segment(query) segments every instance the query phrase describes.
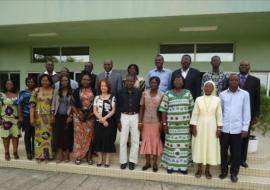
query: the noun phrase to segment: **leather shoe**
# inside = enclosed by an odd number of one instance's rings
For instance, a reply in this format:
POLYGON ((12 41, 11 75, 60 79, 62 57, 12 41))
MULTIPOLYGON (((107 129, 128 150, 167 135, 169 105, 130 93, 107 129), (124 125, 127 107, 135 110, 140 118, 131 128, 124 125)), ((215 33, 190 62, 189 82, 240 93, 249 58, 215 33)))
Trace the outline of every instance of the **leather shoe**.
POLYGON ((129 170, 134 170, 135 168, 135 163, 131 162, 129 162, 129 170))
POLYGON ((248 168, 248 164, 245 162, 244 161, 241 165, 242 167, 247 168, 248 168))
POLYGON ((123 163, 125 164, 121 164, 120 167, 122 169, 126 169, 127 165, 127 163, 123 163))
POLYGON ((219 176, 220 179, 225 179, 227 177, 227 173, 221 173, 219 176))
POLYGON ((232 174, 231 176, 231 180, 234 184, 235 183, 238 181, 238 177, 236 175, 232 174))

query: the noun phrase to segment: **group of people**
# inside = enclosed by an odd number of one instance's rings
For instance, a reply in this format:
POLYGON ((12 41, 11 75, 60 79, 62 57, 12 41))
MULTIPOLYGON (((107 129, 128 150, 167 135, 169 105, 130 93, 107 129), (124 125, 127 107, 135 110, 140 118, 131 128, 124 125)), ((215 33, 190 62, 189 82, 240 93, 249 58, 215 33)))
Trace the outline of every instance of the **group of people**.
POLYGON ((232 182, 237 182, 240 165, 247 167, 247 151, 250 128, 258 121, 260 104, 260 80, 250 74, 250 64, 246 61, 241 61, 239 68, 240 73, 228 75, 219 70, 221 62, 220 57, 216 56, 211 58, 212 71, 204 73, 202 77, 197 69, 191 68, 191 59, 190 55, 184 55, 181 60, 181 68, 173 72, 163 67, 164 59, 162 55, 156 55, 155 60, 155 68, 148 73, 146 79, 139 76, 139 67, 135 64, 129 65, 125 79, 117 72, 113 70, 113 63, 111 59, 104 60, 104 71, 96 76, 92 71, 94 66, 91 62, 86 64, 78 82, 69 78, 69 70, 64 67, 58 75, 54 70, 54 64, 50 60, 46 64, 46 71, 38 75, 38 81, 30 76, 25 79, 27 89, 20 91, 18 96, 13 80, 7 80, 4 87, 4 92, 0 94, 0 106, 1 110, 0 127, 0 136, 2 137, 5 151, 5 159, 10 161, 9 145, 12 140, 14 159, 19 159, 18 150, 19 137, 21 137, 21 129, 25 132, 24 141, 28 160, 35 158, 39 163, 55 158, 57 163, 74 159, 75 163, 79 164, 86 158, 88 164, 93 165, 92 154, 97 154, 96 166, 110 167, 111 153, 116 152, 115 143, 118 128, 120 135, 120 147, 119 156, 120 168, 134 170, 138 161, 138 154, 145 155, 145 164, 141 170, 152 168, 154 172, 158 171, 158 162, 161 155, 160 164, 170 174, 176 171, 186 175, 193 161, 197 165, 196 177, 201 177, 205 165, 205 175, 207 179, 211 179, 210 166, 221 165, 221 173, 219 177, 223 180, 228 174, 228 165, 231 164, 230 171, 232 182), (127 150, 130 146, 130 152, 128 157, 127 150), (230 152, 230 158, 228 161, 228 152, 230 152))

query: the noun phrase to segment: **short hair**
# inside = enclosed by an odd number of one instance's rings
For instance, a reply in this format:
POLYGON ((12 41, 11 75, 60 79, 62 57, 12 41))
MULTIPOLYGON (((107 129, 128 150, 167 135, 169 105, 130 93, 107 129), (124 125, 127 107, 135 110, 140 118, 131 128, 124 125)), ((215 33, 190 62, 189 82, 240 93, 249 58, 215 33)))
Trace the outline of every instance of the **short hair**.
POLYGON ((174 84, 175 79, 180 78, 181 78, 183 82, 183 87, 185 84, 185 80, 183 76, 179 74, 180 75, 176 75, 173 79, 172 84, 173 88, 175 87, 173 86, 174 84))
POLYGON ((42 79, 45 77, 47 77, 48 81, 49 79, 50 85, 51 87, 53 85, 53 81, 51 76, 47 74, 44 73, 39 77, 38 82, 40 88, 42 84, 41 83, 42 79))
POLYGON ((211 62, 214 58, 218 58, 221 62, 221 60, 220 56, 215 55, 211 57, 211 62))
POLYGON ((130 77, 131 78, 133 78, 133 80, 136 80, 136 77, 132 75, 128 74, 126 75, 126 79, 130 77))
POLYGON ((157 54, 156 57, 161 57, 164 62, 164 57, 160 54, 157 54))
POLYGON ((4 93, 8 92, 7 91, 6 85, 8 81, 9 83, 9 81, 12 82, 14 87, 12 91, 14 93, 18 92, 17 91, 14 81, 11 79, 7 79, 6 81, 5 79, 3 90, 4 93))
POLYGON ((137 74, 138 76, 139 74, 139 68, 137 64, 130 64, 127 69, 128 74, 129 73, 129 69, 132 67, 134 67, 137 74))
POLYGON ((156 80, 159 85, 160 83, 160 78, 156 76, 152 76, 149 80, 149 84, 152 80, 156 80))
POLYGON ((182 56, 182 60, 184 57, 188 57, 190 60, 191 61, 192 60, 190 55, 189 54, 185 54, 182 56))
POLYGON ((111 86, 109 81, 104 79, 102 80, 100 80, 99 83, 99 90, 101 93, 101 84, 104 83, 105 83, 108 89, 108 92, 110 95, 111 91, 111 86))
POLYGON ((25 78, 25 83, 26 85, 28 81, 31 80, 36 84, 37 84, 36 78, 32 76, 29 76, 25 78))

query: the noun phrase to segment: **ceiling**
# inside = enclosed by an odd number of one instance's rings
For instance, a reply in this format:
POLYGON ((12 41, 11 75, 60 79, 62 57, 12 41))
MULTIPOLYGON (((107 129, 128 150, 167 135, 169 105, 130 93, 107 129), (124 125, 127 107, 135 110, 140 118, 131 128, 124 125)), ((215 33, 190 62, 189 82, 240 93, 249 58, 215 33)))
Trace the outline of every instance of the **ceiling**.
POLYGON ((176 39, 209 38, 213 37, 220 38, 227 38, 232 39, 238 37, 252 37, 269 38, 270 30, 270 15, 269 11, 264 13, 225 14, 214 15, 192 16, 166 17, 137 19, 128 19, 114 20, 73 22, 38 24, 19 25, 7 26, 0 26, 0 43, 24 43, 55 42, 95 40, 126 39, 156 39, 161 40, 172 39, 176 39), (195 26, 218 26, 217 31, 197 32, 179 32, 179 27, 192 27, 195 26), (57 33, 57 36, 43 37, 29 37, 28 34, 32 34, 35 33, 57 33))

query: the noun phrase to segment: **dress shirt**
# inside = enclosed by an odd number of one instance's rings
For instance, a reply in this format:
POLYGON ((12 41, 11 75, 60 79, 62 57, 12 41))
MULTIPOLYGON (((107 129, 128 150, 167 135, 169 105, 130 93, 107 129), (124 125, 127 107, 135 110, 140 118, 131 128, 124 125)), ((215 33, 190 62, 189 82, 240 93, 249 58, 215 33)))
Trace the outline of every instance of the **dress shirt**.
POLYGON ((232 134, 240 134, 242 130, 243 131, 248 131, 251 118, 250 115, 250 104, 249 93, 239 88, 234 92, 232 92, 232 91, 228 89, 220 93, 221 103, 222 103, 223 121, 223 125, 222 132, 232 134))
POLYGON ((150 84, 149 81, 151 77, 156 76, 160 78, 160 82, 159 89, 161 92, 165 92, 171 89, 171 81, 172 71, 168 69, 163 68, 160 72, 158 69, 154 69, 149 72, 147 76, 146 84, 146 88, 148 89, 150 88, 150 84))
POLYGON ((181 69, 181 74, 183 77, 185 79, 189 71, 189 68, 186 70, 181 69))
POLYGON ((140 108, 141 91, 139 89, 135 88, 132 89, 131 92, 128 92, 127 88, 123 88, 119 93, 117 97, 117 103, 118 107, 117 108, 120 113, 127 112, 134 112, 138 113, 140 108))

